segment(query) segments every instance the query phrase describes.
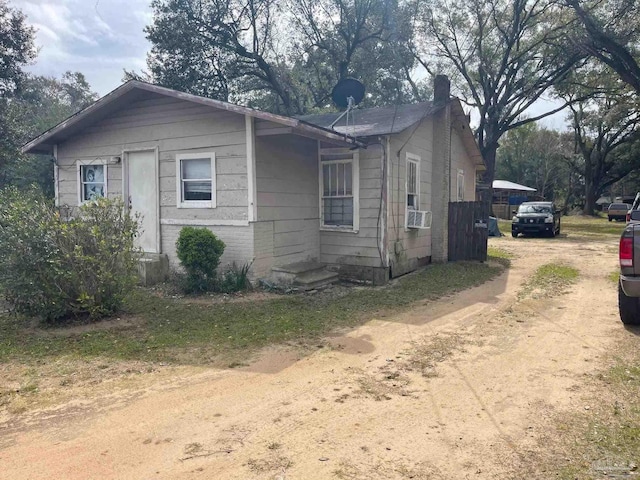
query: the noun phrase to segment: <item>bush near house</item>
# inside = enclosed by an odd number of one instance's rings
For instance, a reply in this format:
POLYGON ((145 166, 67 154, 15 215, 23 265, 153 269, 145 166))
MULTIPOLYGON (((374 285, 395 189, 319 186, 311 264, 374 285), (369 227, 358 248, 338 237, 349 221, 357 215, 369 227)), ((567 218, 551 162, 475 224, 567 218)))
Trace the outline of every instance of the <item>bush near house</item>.
POLYGON ((130 216, 122 201, 101 198, 81 206, 76 217, 69 220, 63 219, 57 209, 40 193, 33 191, 22 193, 13 188, 0 192, 0 293, 16 312, 41 318, 49 322, 56 322, 69 317, 87 316, 93 320, 117 312, 137 281, 137 260, 140 252, 134 245, 134 238, 138 230, 138 220, 130 216))
POLYGON ((183 290, 187 293, 194 293, 212 291, 216 289, 217 281, 217 269, 222 255, 226 246, 223 241, 219 239, 209 230, 205 228, 183 227, 180 232, 176 245, 176 253, 187 274, 182 283, 183 290))

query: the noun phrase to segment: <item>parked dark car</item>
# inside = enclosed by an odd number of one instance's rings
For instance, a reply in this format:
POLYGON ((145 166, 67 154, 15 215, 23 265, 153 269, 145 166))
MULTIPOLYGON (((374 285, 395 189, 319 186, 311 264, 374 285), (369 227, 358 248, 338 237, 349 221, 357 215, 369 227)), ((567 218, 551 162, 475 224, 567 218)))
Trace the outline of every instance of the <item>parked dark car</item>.
POLYGON ((618 298, 620 318, 624 324, 635 325, 640 325, 640 210, 635 210, 631 212, 632 222, 627 225, 620 238, 619 249, 620 278, 618 288, 618 298))
POLYGON ((545 234, 552 237, 560 234, 560 221, 561 213, 552 202, 525 202, 520 205, 517 211, 513 211, 515 215, 512 220, 512 237, 517 237, 520 233, 528 235, 540 235, 545 234))
POLYGON ((619 221, 623 221, 627 219, 627 213, 631 210, 632 206, 626 203, 611 203, 608 208, 608 220, 610 221, 615 220, 619 221))

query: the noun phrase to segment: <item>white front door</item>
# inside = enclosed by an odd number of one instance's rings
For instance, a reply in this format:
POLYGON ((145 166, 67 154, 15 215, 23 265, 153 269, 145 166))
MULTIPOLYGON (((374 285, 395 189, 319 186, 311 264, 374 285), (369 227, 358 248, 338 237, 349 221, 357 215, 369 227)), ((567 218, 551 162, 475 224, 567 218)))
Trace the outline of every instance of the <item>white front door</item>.
POLYGON ((127 177, 127 190, 131 212, 140 215, 140 231, 138 235, 137 244, 144 252, 159 253, 159 238, 158 203, 159 199, 158 184, 158 175, 155 149, 150 151, 128 152, 126 169, 127 177))

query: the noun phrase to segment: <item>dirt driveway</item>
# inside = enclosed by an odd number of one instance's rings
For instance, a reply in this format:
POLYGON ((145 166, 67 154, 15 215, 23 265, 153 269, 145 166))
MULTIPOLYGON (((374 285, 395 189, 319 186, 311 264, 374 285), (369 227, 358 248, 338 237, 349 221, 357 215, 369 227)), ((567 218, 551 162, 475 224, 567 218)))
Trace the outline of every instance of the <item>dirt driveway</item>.
POLYGON ((608 276, 617 268, 615 238, 608 242, 570 239, 503 239, 491 240, 491 244, 517 254, 511 269, 496 280, 458 295, 415 308, 400 316, 373 319, 362 327, 329 339, 314 352, 271 350, 248 368, 220 370, 180 370, 140 388, 135 394, 114 392, 106 400, 92 395, 31 417, 29 423, 0 434, 0 478, 20 479, 489 479, 554 477, 535 461, 539 454, 553 447, 551 417, 558 412, 584 409, 585 375, 592 373, 625 332, 617 316, 615 286, 608 276), (563 294, 544 299, 522 293, 522 285, 541 264, 563 262, 580 270, 578 282, 563 294))

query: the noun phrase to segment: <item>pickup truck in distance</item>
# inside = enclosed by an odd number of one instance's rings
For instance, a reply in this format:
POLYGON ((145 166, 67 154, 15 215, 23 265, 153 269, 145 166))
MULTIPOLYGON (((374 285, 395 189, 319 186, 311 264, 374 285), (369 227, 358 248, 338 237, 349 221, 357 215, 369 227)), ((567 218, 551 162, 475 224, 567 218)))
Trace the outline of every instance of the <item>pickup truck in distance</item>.
POLYGON ((631 211, 631 216, 633 221, 627 225, 620 238, 619 249, 620 276, 618 288, 618 300, 620 317, 623 323, 629 325, 640 325, 640 210, 631 211))
POLYGON ((609 221, 616 220, 624 221, 627 217, 627 212, 631 209, 631 205, 626 203, 613 203, 609 205, 607 216, 609 221))

